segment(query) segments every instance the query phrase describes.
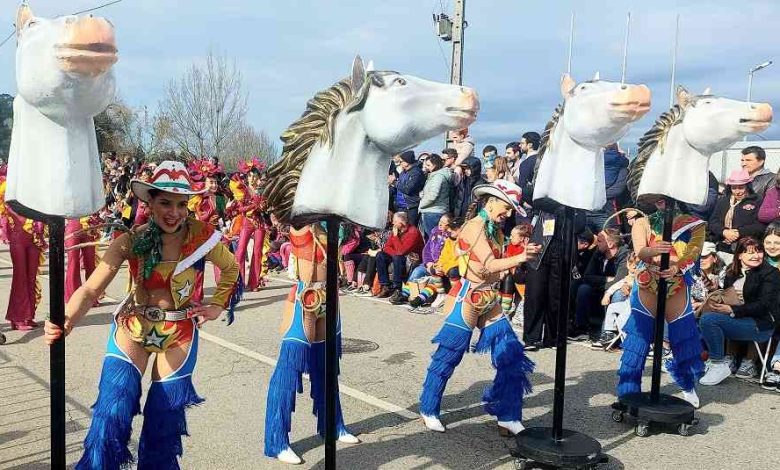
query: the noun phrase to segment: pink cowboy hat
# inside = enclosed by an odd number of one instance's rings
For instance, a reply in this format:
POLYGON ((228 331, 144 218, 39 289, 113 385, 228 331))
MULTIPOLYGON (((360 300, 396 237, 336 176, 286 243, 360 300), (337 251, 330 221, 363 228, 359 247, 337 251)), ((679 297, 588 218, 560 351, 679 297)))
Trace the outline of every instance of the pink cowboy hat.
POLYGON ((744 169, 739 169, 733 171, 727 179, 725 184, 730 186, 737 185, 746 185, 753 181, 753 177, 744 169))

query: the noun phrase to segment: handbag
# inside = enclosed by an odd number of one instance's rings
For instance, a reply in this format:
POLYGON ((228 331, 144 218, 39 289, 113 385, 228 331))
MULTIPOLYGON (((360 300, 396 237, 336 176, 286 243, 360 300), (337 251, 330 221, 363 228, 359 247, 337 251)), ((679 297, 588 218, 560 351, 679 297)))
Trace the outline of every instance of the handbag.
POLYGON ((733 286, 725 289, 718 289, 710 293, 697 309, 695 311, 696 317, 700 316, 703 312, 712 311, 712 304, 723 304, 733 306, 744 305, 744 300, 741 292, 738 292, 733 286))

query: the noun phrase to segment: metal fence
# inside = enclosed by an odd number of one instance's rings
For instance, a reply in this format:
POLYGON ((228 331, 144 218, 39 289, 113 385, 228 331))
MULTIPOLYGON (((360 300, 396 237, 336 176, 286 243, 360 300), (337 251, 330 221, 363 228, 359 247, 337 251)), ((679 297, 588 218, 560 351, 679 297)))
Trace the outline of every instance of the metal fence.
POLYGON ((730 148, 718 154, 713 155, 710 160, 710 169, 720 182, 724 182, 731 172, 736 169, 740 168, 741 150, 746 147, 756 145, 762 147, 766 152, 766 160, 765 167, 771 171, 776 173, 780 168, 780 140, 768 140, 762 141, 758 141, 744 141, 736 143, 730 148))

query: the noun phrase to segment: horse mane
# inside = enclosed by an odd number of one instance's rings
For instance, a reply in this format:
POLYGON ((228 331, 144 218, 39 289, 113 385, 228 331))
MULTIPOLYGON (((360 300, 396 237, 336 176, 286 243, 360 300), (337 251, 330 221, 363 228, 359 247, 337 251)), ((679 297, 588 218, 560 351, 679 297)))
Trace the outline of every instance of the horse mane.
POLYGON ((676 104, 669 110, 659 116, 652 128, 641 137, 638 144, 639 146, 637 157, 633 160, 629 166, 629 173, 627 181, 627 185, 633 200, 637 201, 639 185, 648 161, 650 157, 658 147, 663 154, 666 138, 671 128, 683 121, 685 113, 681 106, 676 104))
POLYGON ((534 168, 534 173, 533 184, 535 185, 541 163, 546 152, 550 147, 550 143, 551 135, 553 130, 560 120, 560 119, 564 112, 565 102, 558 105, 554 111, 550 120, 546 125, 542 134, 539 148, 534 168))
POLYGON ((396 72, 382 72, 370 71, 367 76, 360 90, 355 90, 350 78, 342 79, 329 88, 319 92, 307 103, 306 109, 299 119, 292 123, 282 134, 283 149, 280 160, 267 170, 268 183, 264 192, 268 209, 283 223, 289 223, 296 190, 304 167, 315 144, 331 147, 333 145, 334 129, 337 116, 342 112, 349 112, 361 109, 365 103, 371 84, 383 85, 382 76, 396 72))

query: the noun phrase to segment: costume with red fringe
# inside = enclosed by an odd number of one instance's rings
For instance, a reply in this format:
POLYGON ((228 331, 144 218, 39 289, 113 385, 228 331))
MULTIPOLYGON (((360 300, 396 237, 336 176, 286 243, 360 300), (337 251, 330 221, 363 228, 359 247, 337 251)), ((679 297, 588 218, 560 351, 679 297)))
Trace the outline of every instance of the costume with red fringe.
MULTIPOLYGON (((196 219, 210 225, 216 230, 220 230, 225 220, 226 200, 225 195, 218 193, 208 193, 201 195, 197 195, 191 198, 188 204, 188 208, 194 215, 196 219)), ((224 171, 221 165, 215 165, 207 159, 200 159, 191 161, 188 167, 189 173, 195 183, 194 187, 202 188, 205 183, 205 179, 209 177, 215 177, 224 171)), ((200 270, 196 276, 193 294, 193 299, 199 303, 203 301, 204 271, 200 270)), ((215 264, 214 269, 215 282, 219 283, 221 274, 219 269, 215 264)))
MULTIPOLYGON (((267 272, 267 255, 270 249, 270 240, 268 236, 268 222, 264 211, 265 201, 258 191, 249 187, 244 183, 239 175, 234 175, 230 182, 230 188, 234 198, 229 211, 229 215, 235 215, 231 232, 238 235, 238 242, 236 248, 236 256, 243 279, 247 279, 247 290, 257 290, 264 285, 267 272), (250 240, 253 240, 253 249, 249 269, 249 276, 245 278, 245 264, 250 240)), ((256 159, 239 162, 238 169, 243 174, 247 174, 253 169, 262 172, 265 168, 265 164, 256 159)))
POLYGON ((38 280, 39 271, 44 262, 44 253, 46 249, 47 228, 43 223, 22 217, 5 204, 6 176, 6 167, 2 166, 0 170, 0 240, 8 244, 13 267, 12 274, 12 280, 6 317, 13 325, 30 325, 34 320, 36 309, 41 299, 41 286, 38 280))

